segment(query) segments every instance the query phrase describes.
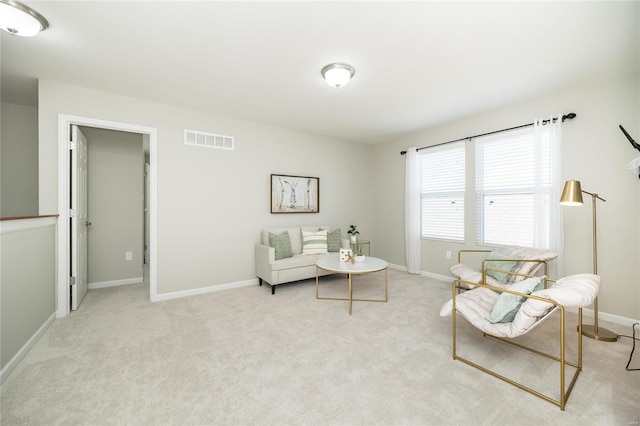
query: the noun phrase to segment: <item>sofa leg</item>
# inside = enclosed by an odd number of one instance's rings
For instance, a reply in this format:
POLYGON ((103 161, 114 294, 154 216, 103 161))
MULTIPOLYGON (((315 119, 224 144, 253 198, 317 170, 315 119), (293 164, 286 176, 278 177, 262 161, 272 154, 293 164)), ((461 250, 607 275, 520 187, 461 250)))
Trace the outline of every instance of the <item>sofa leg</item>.
POLYGON ((276 293, 275 292, 276 286, 275 285, 271 285, 272 295, 276 293))
POLYGON ((258 278, 259 280, 259 286, 262 286, 263 282, 264 281, 260 278, 258 278))

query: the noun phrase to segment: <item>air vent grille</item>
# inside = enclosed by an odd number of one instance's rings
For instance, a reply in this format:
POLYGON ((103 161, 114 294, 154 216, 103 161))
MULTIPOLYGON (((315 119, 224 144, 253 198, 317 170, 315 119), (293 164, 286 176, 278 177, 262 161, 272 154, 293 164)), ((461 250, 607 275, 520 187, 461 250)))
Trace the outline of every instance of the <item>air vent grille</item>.
POLYGON ((188 130, 185 129, 184 136, 184 141, 185 145, 189 145, 230 150, 234 150, 234 138, 231 136, 208 133, 198 131, 188 130))

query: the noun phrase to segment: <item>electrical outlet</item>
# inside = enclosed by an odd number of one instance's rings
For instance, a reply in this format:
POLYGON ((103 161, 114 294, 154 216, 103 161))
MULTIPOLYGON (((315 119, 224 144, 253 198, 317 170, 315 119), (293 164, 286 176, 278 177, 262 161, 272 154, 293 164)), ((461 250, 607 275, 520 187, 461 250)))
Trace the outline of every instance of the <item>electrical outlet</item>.
POLYGON ((446 257, 447 259, 451 259, 452 254, 451 251, 447 250, 446 253, 446 257))
POLYGON ((132 261, 133 257, 133 256, 132 252, 126 252, 125 255, 125 260, 128 261, 132 261))

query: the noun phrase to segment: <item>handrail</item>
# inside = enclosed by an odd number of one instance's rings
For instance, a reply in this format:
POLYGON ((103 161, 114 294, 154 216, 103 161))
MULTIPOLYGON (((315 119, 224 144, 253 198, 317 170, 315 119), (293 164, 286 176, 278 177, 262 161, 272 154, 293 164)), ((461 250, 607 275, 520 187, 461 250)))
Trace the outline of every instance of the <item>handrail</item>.
POLYGON ((59 215, 54 215, 32 216, 28 217, 4 218, 0 221, 0 233, 2 234, 39 228, 45 226, 57 225, 59 215))
POLYGON ((57 217, 60 215, 58 214, 49 214, 51 215, 46 215, 26 216, 5 217, 0 217, 0 221, 23 220, 26 219, 35 219, 53 217, 57 217))

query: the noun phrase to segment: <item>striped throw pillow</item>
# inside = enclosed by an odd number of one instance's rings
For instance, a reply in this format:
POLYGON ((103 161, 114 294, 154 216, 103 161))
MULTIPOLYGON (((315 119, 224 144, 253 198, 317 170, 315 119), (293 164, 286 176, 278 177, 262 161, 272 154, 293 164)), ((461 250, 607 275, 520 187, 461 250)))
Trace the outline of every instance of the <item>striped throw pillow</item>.
POLYGON ((327 230, 314 231, 316 232, 306 231, 302 230, 302 241, 303 247, 302 254, 312 255, 315 254, 326 254, 328 249, 327 244, 327 230))

